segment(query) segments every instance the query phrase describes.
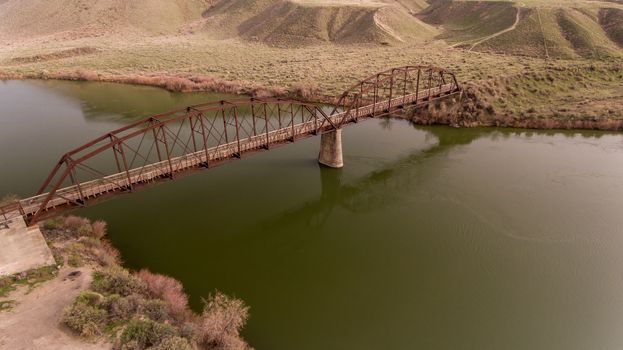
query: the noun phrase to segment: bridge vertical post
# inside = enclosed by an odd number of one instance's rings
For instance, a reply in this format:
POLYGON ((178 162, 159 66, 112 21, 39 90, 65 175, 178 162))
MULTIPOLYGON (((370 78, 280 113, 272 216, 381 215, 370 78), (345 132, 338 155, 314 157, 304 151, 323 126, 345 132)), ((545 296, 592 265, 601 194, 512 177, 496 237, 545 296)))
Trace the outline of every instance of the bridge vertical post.
MULTIPOLYGON (((222 116, 224 128, 225 142, 226 144, 229 143, 227 129, 227 125, 226 121, 225 112, 224 108, 220 111, 222 111, 222 116)), ((223 101, 221 101, 221 104, 223 104, 223 101)))
MULTIPOLYGON (((119 160, 117 152, 113 144, 113 152, 115 159, 115 160, 117 167, 118 172, 121 173, 122 171, 119 160)), ((114 138, 112 134, 109 134, 109 136, 111 143, 114 141, 114 138)))
POLYGON ((253 136, 257 136, 256 126, 256 122, 255 109, 253 104, 251 104, 252 122, 253 132, 253 136))
MULTIPOLYGON (((195 135, 195 130, 197 122, 195 121, 193 125, 193 115, 189 113, 189 123, 190 129, 193 145, 194 152, 197 152, 197 147, 195 135)), ((191 109, 188 109, 188 113, 189 111, 191 109)))
MULTIPOLYGON (((167 157, 167 162, 168 160, 170 174, 169 175, 172 180, 173 176, 173 171, 171 159, 171 152, 169 151, 168 144, 165 131, 164 129, 164 125, 161 125, 160 128, 163 138, 163 142, 165 146, 165 149, 167 157)), ((126 168, 127 170, 127 165, 126 168)))
POLYGON ((79 198, 81 203, 79 204, 84 204, 85 202, 83 193, 79 182, 75 176, 73 166, 72 168, 73 162, 70 158, 66 158, 66 166, 69 170, 69 175, 72 182, 76 187, 78 191, 79 198))
MULTIPOLYGON (((155 147, 156 149, 159 162, 162 162, 162 158, 160 149, 159 145, 159 141, 158 134, 156 130, 156 128, 154 128, 152 129, 155 142, 155 147)), ((153 120, 149 120, 151 121, 149 122, 153 124, 153 120)))
POLYGON ((266 143, 265 147, 268 151, 269 147, 269 133, 268 124, 269 126, 268 120, 267 105, 265 102, 263 105, 264 118, 265 122, 265 127, 266 143))
POLYGON ((403 95, 402 104, 403 108, 404 108, 406 96, 407 87, 408 71, 408 67, 405 67, 404 81, 403 90, 403 95))
POLYGON ((441 89, 443 85, 443 72, 440 72, 439 85, 437 89, 438 89, 438 92, 437 92, 441 97, 441 89))
POLYGON ((429 68, 429 72, 428 89, 428 102, 430 103, 432 88, 432 68, 429 68))
POLYGON ((237 107, 233 107, 235 122, 236 130, 236 134, 238 153, 238 158, 242 157, 241 156, 241 147, 239 133, 239 127, 237 111, 237 107))
POLYGON ((415 103, 417 107, 417 105, 419 101, 420 82, 421 69, 422 68, 418 68, 417 76, 416 91, 416 99, 415 103))
POLYGON ((277 103, 278 120, 278 128, 280 129, 282 128, 281 111, 280 105, 281 104, 277 103))
POLYGON ((360 94, 356 93, 355 93, 354 97, 355 101, 354 100, 355 108, 355 123, 358 123, 359 114, 360 100, 360 94))
MULTIPOLYGON (((133 191, 133 186, 130 175, 126 157, 121 143, 120 142, 117 146, 122 158, 126 175, 128 182, 128 188, 133 191)), ((115 145, 112 146, 115 147, 115 145)))
POLYGON ((205 154, 206 158, 206 164, 205 162, 206 167, 209 167, 209 155, 207 138, 205 132, 205 128, 203 119, 203 115, 200 113, 198 116, 201 126, 201 131, 204 147, 205 154))
POLYGON ((378 79, 379 75, 377 73, 376 78, 376 82, 374 86, 374 96, 373 103, 372 116, 374 117, 376 114, 376 108, 378 92, 378 79))
POLYGON ((294 128, 295 123, 294 118, 295 120, 295 114, 294 112, 292 103, 290 103, 291 124, 292 138, 292 142, 295 142, 295 126, 294 128))
POLYGON ((342 129, 334 129, 321 135, 321 142, 319 155, 318 162, 322 165, 333 168, 343 168, 343 159, 342 148, 341 133, 342 129))
POLYGON ((392 68, 390 79, 389 96, 388 103, 388 107, 387 109, 388 113, 391 113, 391 106, 393 93, 394 77, 394 71, 392 68))

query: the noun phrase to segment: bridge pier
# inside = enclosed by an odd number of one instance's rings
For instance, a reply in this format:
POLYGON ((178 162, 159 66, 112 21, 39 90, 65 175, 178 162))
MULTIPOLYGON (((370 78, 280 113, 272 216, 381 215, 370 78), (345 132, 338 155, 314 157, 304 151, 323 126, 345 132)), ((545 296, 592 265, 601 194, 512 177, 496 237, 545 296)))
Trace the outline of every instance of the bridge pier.
POLYGON ((341 137, 341 129, 337 129, 332 131, 321 134, 321 142, 319 155, 318 162, 322 165, 333 168, 342 168, 343 166, 342 144, 341 137))

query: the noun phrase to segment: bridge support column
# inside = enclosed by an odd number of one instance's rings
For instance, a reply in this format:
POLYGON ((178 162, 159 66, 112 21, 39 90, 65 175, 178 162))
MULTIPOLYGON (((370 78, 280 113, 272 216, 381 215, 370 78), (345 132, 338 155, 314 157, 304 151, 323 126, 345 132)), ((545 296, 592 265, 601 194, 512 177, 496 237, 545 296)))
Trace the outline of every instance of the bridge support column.
POLYGON ((318 162, 322 165, 333 168, 342 168, 343 166, 342 144, 341 135, 341 129, 337 129, 332 131, 321 134, 321 142, 319 155, 318 162))

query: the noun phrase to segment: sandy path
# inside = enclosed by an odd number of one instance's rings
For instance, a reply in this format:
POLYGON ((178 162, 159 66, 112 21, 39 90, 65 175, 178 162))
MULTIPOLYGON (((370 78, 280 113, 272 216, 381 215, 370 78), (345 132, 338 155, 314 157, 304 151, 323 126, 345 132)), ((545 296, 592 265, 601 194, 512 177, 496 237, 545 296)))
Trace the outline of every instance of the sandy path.
POLYGON ((88 287, 90 282, 91 271, 87 268, 78 269, 63 267, 56 278, 37 287, 30 294, 25 294, 23 288, 12 293, 8 298, 16 300, 18 304, 11 310, 7 312, 0 312, 0 349, 7 350, 97 350, 111 349, 110 345, 100 343, 96 344, 88 343, 71 334, 58 322, 64 307, 70 304, 78 293, 88 287), (73 271, 80 271, 80 275, 73 277, 67 276, 73 271))
POLYGON ((468 51, 472 51, 477 45, 501 35, 516 29, 516 28, 519 23, 520 19, 521 10, 518 6, 517 8, 517 12, 515 21, 512 26, 503 30, 493 34, 480 39, 472 45, 468 51))

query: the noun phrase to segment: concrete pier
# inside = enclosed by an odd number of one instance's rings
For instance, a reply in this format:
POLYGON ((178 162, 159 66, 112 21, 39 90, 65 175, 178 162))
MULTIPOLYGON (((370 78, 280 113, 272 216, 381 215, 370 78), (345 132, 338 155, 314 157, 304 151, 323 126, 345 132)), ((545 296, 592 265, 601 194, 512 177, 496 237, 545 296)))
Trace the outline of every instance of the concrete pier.
POLYGON ((0 276, 10 275, 36 268, 49 265, 54 265, 55 261, 38 226, 27 227, 22 217, 19 215, 0 225, 0 276))
POLYGON ((321 142, 319 156, 318 160, 320 164, 328 167, 335 168, 342 168, 343 166, 342 144, 341 135, 341 129, 337 129, 329 132, 327 132, 321 135, 321 142))

